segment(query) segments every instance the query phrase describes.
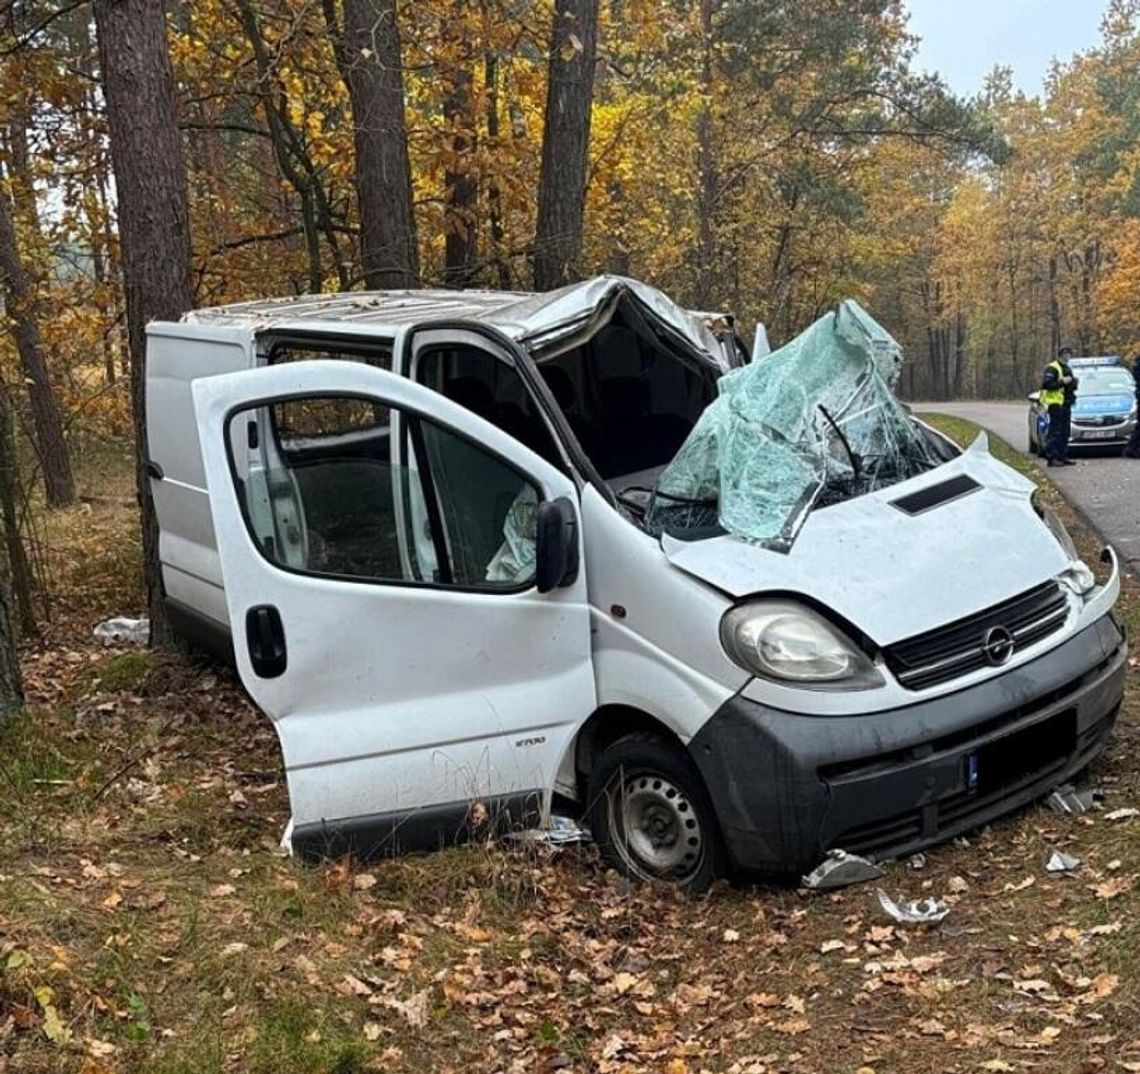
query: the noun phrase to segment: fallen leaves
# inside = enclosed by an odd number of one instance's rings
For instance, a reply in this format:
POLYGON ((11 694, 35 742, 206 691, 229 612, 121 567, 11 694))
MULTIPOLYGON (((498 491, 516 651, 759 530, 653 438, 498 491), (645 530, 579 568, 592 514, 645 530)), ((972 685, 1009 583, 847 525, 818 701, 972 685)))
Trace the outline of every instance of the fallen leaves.
POLYGON ((411 995, 407 1000, 402 1000, 389 996, 378 997, 380 1004, 391 1009, 401 1016, 410 1028, 421 1031, 427 1024, 429 1007, 429 994, 427 989, 411 995))
POLYGON ((1117 876, 1090 887, 1097 899, 1104 900, 1114 899, 1131 890, 1133 883, 1132 878, 1127 876, 1117 876))
POLYGON ((795 1018, 786 1021, 773 1023, 771 1027, 772 1030, 783 1035, 794 1036, 798 1036, 810 1031, 812 1027, 810 1021, 805 1018, 795 1018))
MULTIPOLYGON (((279 858, 271 834, 257 843, 248 835, 272 761, 249 762, 235 735, 227 757, 200 759, 202 741, 187 739, 183 767, 166 757, 143 776, 161 789, 149 818, 135 806, 153 792, 105 798, 104 812, 67 837, 84 851, 53 860, 21 859, 21 906, 54 906, 31 930, 5 919, 0 930, 0 980, 26 999, 11 1006, 10 1031, 57 1059, 63 1046, 84 1074, 108 1074, 133 1054, 138 1021, 118 983, 102 980, 92 965, 118 965, 152 1006, 154 1045, 171 1032, 180 1046, 195 1039, 199 987, 219 996, 227 1065, 247 1069, 262 1004, 294 1004, 304 1013, 296 1041, 361 1050, 365 1068, 403 1074, 436 1066, 517 1074, 630 1074, 634 1072, 760 1074, 799 1070, 1030 1069, 1041 1058, 1091 1050, 1107 1070, 1116 1054, 1134 1059, 1137 1049, 1094 1043, 1125 1007, 1127 975, 1112 956, 1130 936, 1136 865, 1120 826, 1038 817, 971 838, 971 846, 930 853, 921 874, 893 865, 909 899, 949 894, 954 914, 938 928, 911 929, 882 918, 865 888, 809 898, 789 891, 725 889, 705 899, 679 898, 618 883, 568 854, 552 863, 481 847, 431 858, 300 867, 279 858), (1087 878, 1063 886, 1044 878, 1042 852, 1061 844, 1084 857, 1087 878), (212 811, 209 826, 176 812, 181 786, 212 811), (56 920, 90 924, 98 940, 56 931, 56 920), (206 834, 155 840, 153 831, 200 831, 206 834), (45 1007, 32 997, 44 985, 54 990, 45 1007), (70 947, 70 965, 56 953, 70 947)), ((210 722, 209 748, 230 734, 210 722)))
POLYGON ((1126 807, 1111 811, 1105 814, 1106 821, 1115 822, 1130 819, 1140 816, 1140 809, 1133 807, 1126 807))

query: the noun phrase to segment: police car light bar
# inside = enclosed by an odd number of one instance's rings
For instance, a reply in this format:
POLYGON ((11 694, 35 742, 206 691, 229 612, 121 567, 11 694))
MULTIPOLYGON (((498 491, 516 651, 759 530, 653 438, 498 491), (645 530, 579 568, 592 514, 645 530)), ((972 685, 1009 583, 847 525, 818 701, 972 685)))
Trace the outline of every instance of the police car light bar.
POLYGON ((1109 355, 1105 356, 1099 356, 1076 358, 1069 359, 1068 365, 1073 369, 1103 366, 1117 366, 1122 364, 1120 356, 1114 355, 1109 355))

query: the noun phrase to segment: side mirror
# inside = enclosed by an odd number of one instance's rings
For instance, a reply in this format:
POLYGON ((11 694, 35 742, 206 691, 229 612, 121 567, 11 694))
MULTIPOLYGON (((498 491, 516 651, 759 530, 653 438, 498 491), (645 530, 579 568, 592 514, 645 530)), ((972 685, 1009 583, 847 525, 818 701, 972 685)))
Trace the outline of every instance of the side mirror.
POLYGON ((561 497, 552 501, 544 501, 538 504, 535 515, 536 527, 536 584, 540 594, 571 585, 577 579, 579 567, 578 519, 576 509, 568 498, 561 497))
POLYGON ((1040 393, 1039 391, 1035 391, 1028 394, 1027 399, 1031 402, 1036 403, 1039 401, 1040 393))

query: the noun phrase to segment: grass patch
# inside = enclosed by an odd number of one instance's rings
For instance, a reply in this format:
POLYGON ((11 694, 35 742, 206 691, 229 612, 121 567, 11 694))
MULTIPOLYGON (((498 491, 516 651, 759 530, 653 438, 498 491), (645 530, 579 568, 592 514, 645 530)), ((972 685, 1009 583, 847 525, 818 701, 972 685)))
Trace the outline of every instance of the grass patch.
POLYGON ((95 688, 104 692, 118 693, 136 690, 145 678, 152 665, 152 655, 149 651, 142 650, 119 653, 100 662, 89 669, 89 678, 95 688))

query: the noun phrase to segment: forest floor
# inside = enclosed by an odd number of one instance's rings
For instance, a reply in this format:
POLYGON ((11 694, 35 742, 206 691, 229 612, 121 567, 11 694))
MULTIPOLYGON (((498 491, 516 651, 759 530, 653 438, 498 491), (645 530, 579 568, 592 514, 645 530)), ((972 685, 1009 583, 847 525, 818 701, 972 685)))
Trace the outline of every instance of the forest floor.
MULTIPOLYGON (((187 659, 99 646, 90 631, 101 617, 137 611, 136 557, 128 468, 96 457, 85 484, 99 498, 43 524, 56 604, 43 638, 25 651, 28 711, 0 729, 0 1072, 43 1072, 423 1072, 795 1072, 1140 1071, 1140 884, 1140 819, 1056 815, 1039 806, 927 855, 923 869, 892 863, 880 885, 895 898, 945 897, 953 906, 941 927, 894 926, 878 908, 874 883, 831 894, 723 884, 701 899, 632 888, 601 869, 591 849, 550 852, 479 846, 369 865, 299 866, 277 849, 288 808, 275 737, 226 670, 187 659), (1061 848, 1084 861, 1073 876, 1045 872, 1050 851, 1061 848)), ((1109 751, 1086 779, 1106 792, 1105 810, 1140 805, 1140 692, 1134 682, 1109 751)), ((1134 633, 1140 624, 1140 593, 1130 581, 1120 609, 1134 633)), ((1091 559, 1096 538, 1069 514, 1091 559)), ((950 421, 949 432, 969 437, 969 427, 950 421)))

